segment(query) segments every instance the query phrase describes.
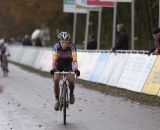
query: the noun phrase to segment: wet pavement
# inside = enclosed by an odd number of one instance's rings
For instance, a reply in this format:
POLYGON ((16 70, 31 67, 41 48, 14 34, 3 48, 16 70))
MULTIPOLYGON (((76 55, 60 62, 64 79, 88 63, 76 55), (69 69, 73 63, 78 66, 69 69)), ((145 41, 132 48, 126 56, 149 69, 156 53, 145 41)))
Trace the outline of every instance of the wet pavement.
POLYGON ((160 130, 160 107, 156 106, 142 105, 140 103, 131 101, 121 97, 115 97, 103 94, 99 92, 92 90, 84 88, 80 84, 76 84, 75 93, 76 101, 74 105, 70 105, 67 111, 67 124, 65 127, 63 124, 62 112, 57 112, 53 109, 55 101, 54 100, 52 84, 52 78, 45 78, 33 73, 29 72, 18 67, 10 64, 10 70, 9 77, 4 78, 0 70, 0 84, 5 86, 5 90, 0 96, 0 130, 64 130, 160 130))

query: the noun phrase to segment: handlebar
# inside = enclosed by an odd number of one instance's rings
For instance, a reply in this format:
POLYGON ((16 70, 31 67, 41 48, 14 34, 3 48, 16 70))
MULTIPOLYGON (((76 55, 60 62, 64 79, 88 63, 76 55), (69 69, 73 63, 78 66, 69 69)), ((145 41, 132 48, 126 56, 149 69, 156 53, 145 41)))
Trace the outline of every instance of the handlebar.
POLYGON ((60 72, 56 71, 55 74, 75 74, 75 72, 71 71, 68 72, 64 71, 60 72))

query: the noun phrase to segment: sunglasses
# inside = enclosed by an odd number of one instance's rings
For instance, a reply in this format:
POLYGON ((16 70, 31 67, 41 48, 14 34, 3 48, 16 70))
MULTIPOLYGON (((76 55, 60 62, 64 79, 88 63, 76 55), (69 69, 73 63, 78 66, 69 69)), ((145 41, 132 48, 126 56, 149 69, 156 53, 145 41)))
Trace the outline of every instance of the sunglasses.
POLYGON ((68 41, 60 41, 61 44, 68 44, 70 42, 68 41))

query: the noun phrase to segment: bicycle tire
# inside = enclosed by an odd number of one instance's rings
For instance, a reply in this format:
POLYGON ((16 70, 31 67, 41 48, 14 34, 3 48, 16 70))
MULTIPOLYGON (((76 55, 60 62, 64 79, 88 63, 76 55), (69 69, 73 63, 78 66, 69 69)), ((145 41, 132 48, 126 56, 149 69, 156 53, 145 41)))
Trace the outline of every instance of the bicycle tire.
MULTIPOLYGON (((65 88, 63 95, 64 93, 63 98, 63 117, 64 125, 66 125, 66 113, 67 103, 66 98, 67 100, 67 87, 63 87, 65 88)), ((65 83, 64 85, 66 85, 65 83)))
POLYGON ((1 68, 2 66, 3 76, 5 76, 5 65, 4 60, 4 56, 2 56, 2 63, 0 64, 2 64, 1 68))
POLYGON ((5 56, 3 56, 3 60, 2 64, 3 62, 2 68, 4 77, 7 77, 7 57, 5 56))
POLYGON ((2 66, 3 75, 5 78, 5 69, 4 60, 2 66))
POLYGON ((4 76, 8 75, 7 74, 7 70, 6 63, 6 57, 4 57, 4 76))

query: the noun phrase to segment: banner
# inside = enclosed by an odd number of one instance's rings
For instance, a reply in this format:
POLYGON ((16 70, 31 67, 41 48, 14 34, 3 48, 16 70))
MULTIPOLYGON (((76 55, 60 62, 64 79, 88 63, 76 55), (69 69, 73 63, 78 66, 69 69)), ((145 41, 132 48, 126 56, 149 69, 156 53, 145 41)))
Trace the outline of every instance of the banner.
MULTIPOLYGON (((106 81, 106 84, 111 86, 115 86, 115 88, 119 80, 124 69, 127 62, 128 58, 130 54, 122 53, 123 54, 119 53, 117 54, 116 55, 113 60, 115 60, 114 64, 116 64, 113 69, 112 73, 110 74, 108 79, 110 79, 106 81)), ((104 73, 106 76, 107 78, 107 74, 104 73)), ((106 68, 107 70, 107 67, 106 68)))
MULTIPOLYGON (((118 56, 113 53, 106 53, 108 54, 105 54, 109 56, 105 58, 104 61, 104 67, 102 68, 103 70, 100 75, 99 78, 98 82, 105 84, 106 84, 112 74, 113 70, 113 68, 114 70, 116 65, 117 59, 119 57, 116 57, 118 56)), ((104 55, 101 56, 103 57, 106 55, 102 56, 104 55)))
POLYGON ((110 2, 102 0, 87 0, 87 5, 95 5, 105 7, 114 7, 114 3, 112 2, 110 2))
MULTIPOLYGON (((142 56, 142 54, 130 54, 127 61, 122 73, 119 80, 117 84, 117 87, 122 88, 129 90, 130 90, 130 85, 132 88, 133 84, 137 83, 135 84, 137 84, 138 81, 136 79, 137 75, 136 74, 139 70, 139 66, 138 66, 142 56)), ((139 92, 141 90, 140 88, 139 92)))
POLYGON ((98 58, 97 61, 96 65, 95 63, 94 66, 93 71, 91 77, 90 76, 90 81, 96 82, 103 81, 99 83, 103 83, 104 79, 100 80, 102 79, 100 78, 105 76, 103 75, 105 71, 104 70, 105 67, 108 60, 111 55, 108 53, 101 53, 98 58))
MULTIPOLYGON (((98 1, 107 2, 132 2, 132 0, 99 0, 98 1)), ((97 1, 97 0, 95 0, 93 1, 97 1)))
POLYGON ((83 8, 78 8, 77 9, 75 0, 64 0, 64 2, 63 11, 67 13, 87 13, 88 12, 87 9, 83 8))
POLYGON ((97 64, 97 60, 99 59, 100 53, 96 52, 98 53, 86 53, 88 52, 84 53, 84 52, 80 54, 82 55, 79 55, 78 59, 79 67, 80 71, 84 73, 81 73, 80 77, 82 78, 80 79, 89 80, 90 80, 90 78, 92 74, 93 73, 94 73, 95 64, 97 64), (79 60, 80 57, 80 62, 79 60), (89 65, 88 63, 89 60, 89 65), (84 54, 86 55, 83 55, 84 54), (91 59, 93 60, 90 60, 91 59))
POLYGON ((143 88, 142 93, 144 93, 152 95, 157 95, 159 93, 160 87, 160 65, 159 67, 160 63, 160 56, 158 56, 152 69, 147 79, 143 88))
POLYGON ((132 80, 130 81, 130 85, 128 86, 128 90, 139 92, 141 91, 148 76, 150 72, 150 71, 152 68, 156 58, 155 54, 154 56, 142 55, 141 60, 140 58, 139 64, 138 62, 136 66, 135 66, 136 68, 132 74, 132 80))
POLYGON ((98 11, 101 9, 99 6, 93 5, 87 5, 87 0, 76 0, 76 4, 77 8, 84 8, 89 10, 98 11))

